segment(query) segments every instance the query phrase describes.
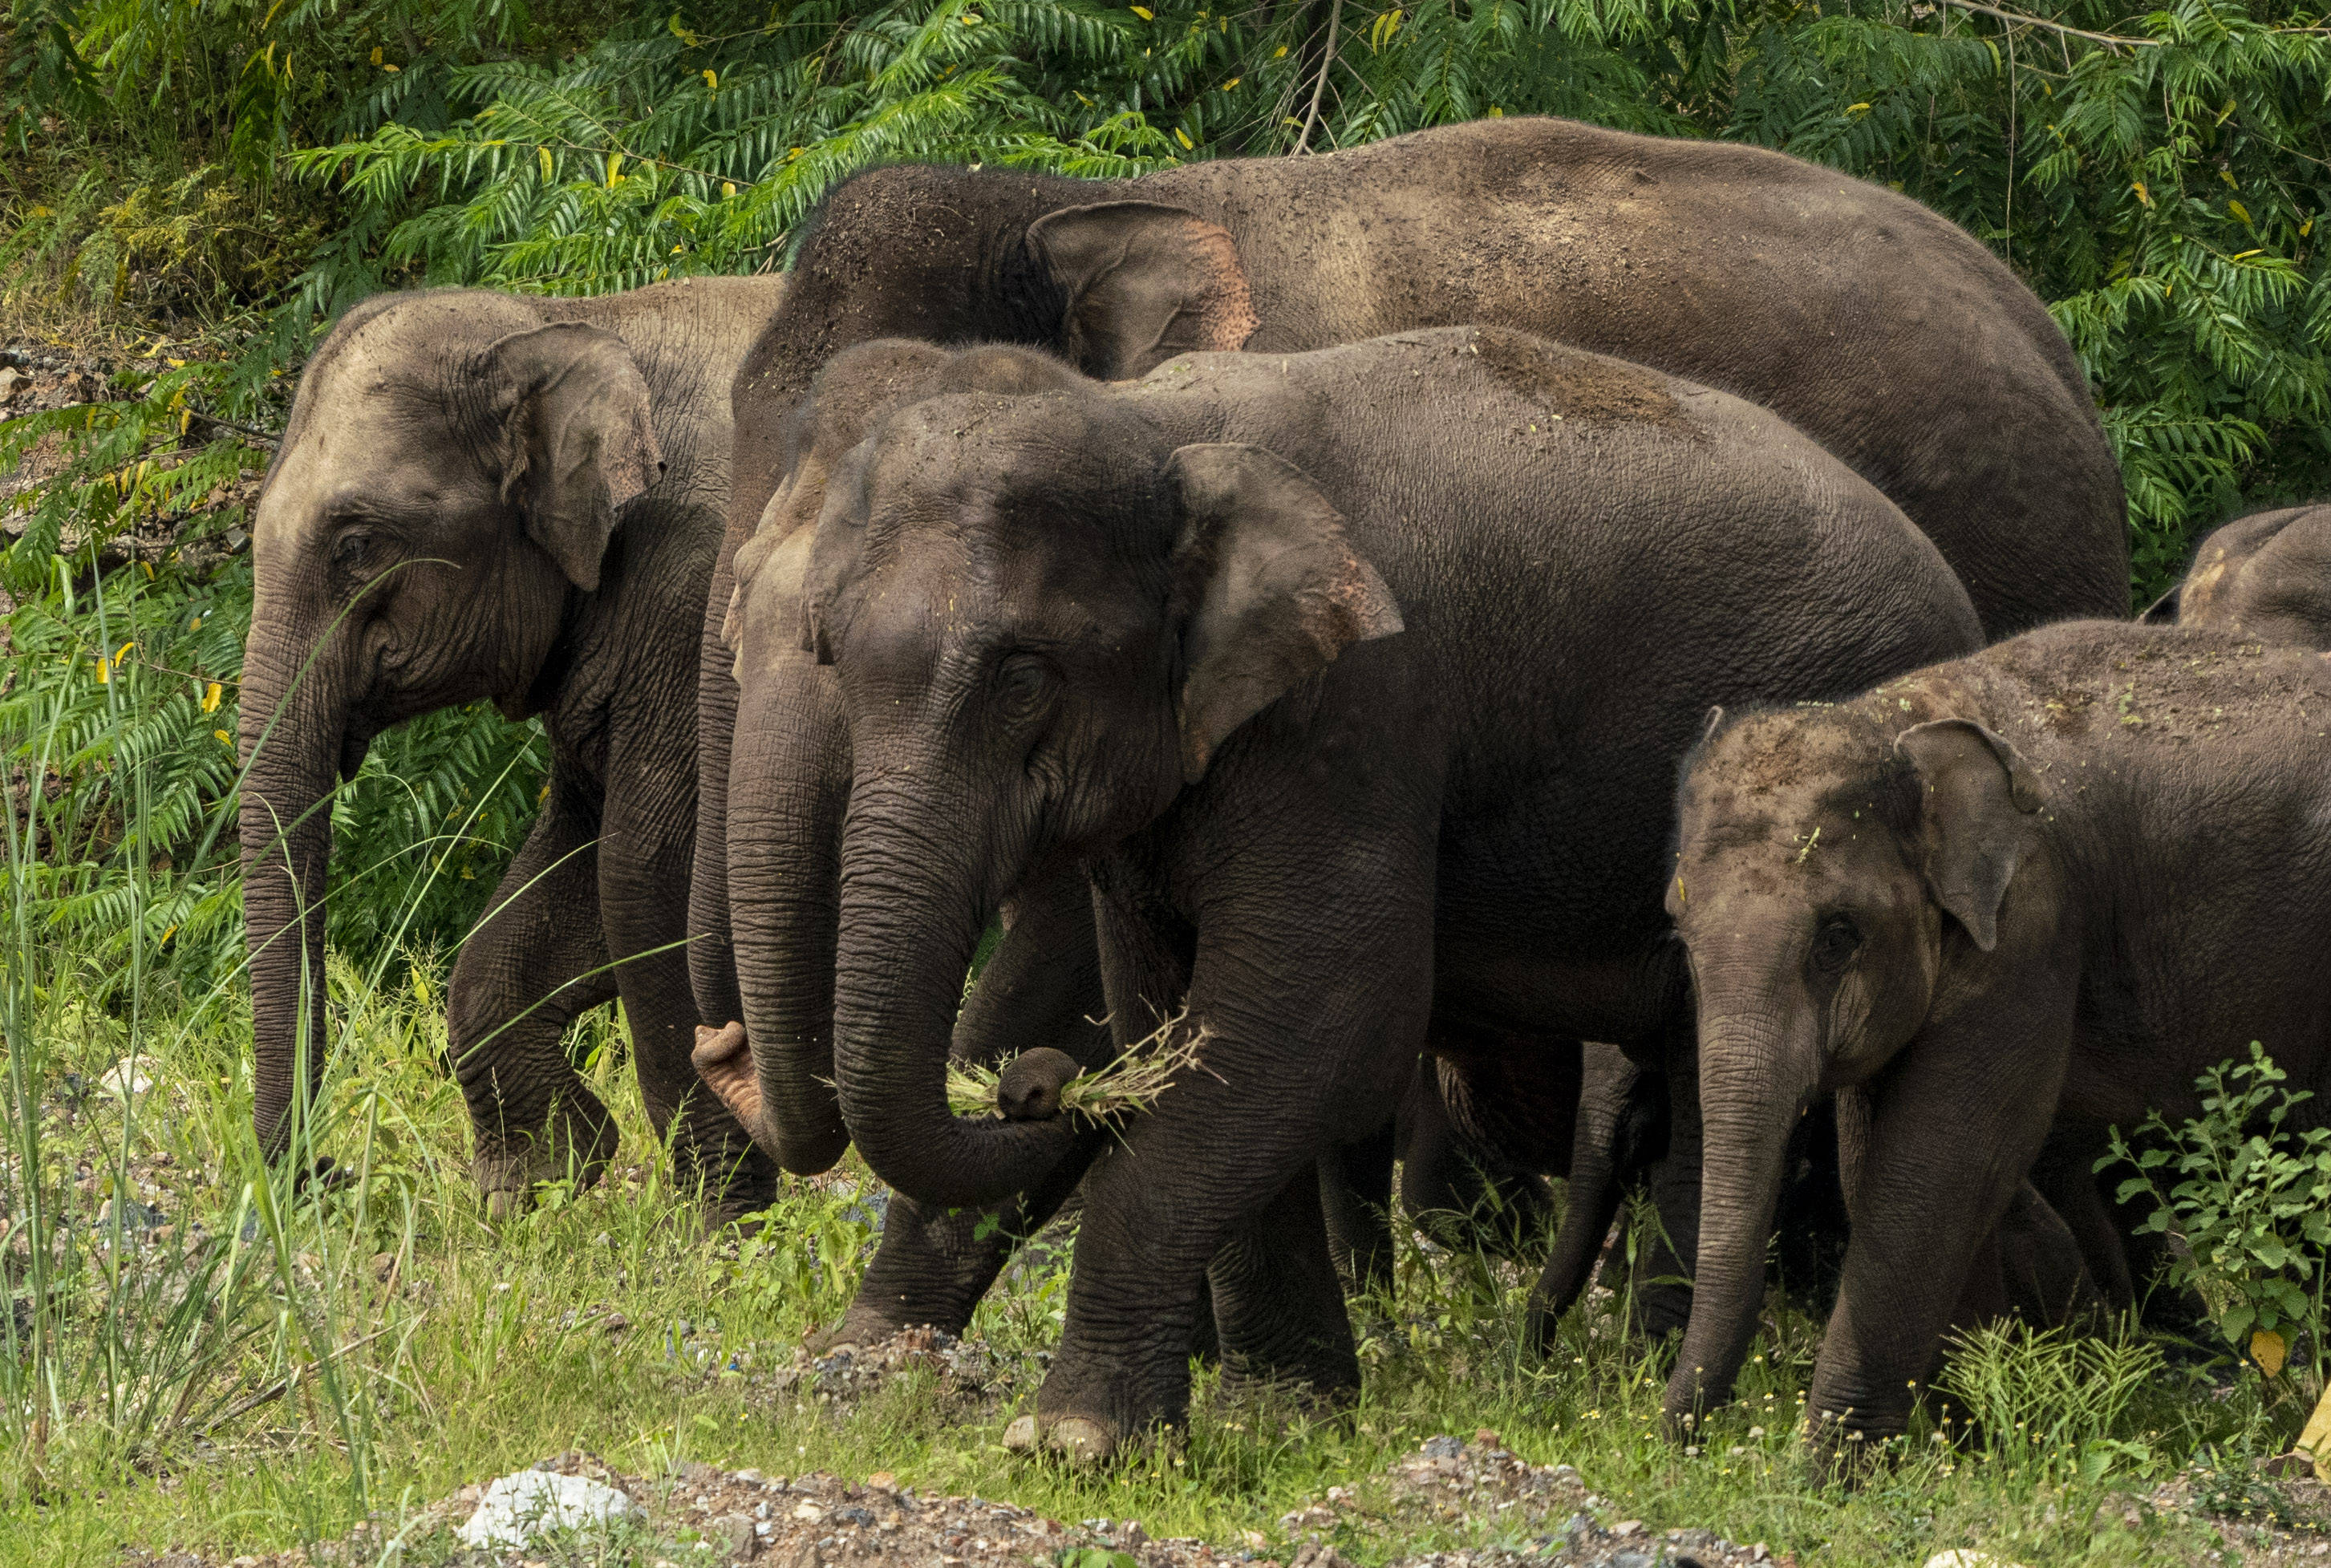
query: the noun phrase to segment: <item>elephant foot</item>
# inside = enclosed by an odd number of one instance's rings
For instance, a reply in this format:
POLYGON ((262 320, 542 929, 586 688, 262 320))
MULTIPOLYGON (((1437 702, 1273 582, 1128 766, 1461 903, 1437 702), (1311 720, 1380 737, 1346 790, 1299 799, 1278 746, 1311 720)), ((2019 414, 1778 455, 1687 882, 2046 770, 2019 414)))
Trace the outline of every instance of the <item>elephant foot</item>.
POLYGON ((1124 1440, 1103 1422, 1089 1417, 1074 1415, 1045 1420, 1040 1427, 1040 1418, 1032 1414, 1017 1417, 1007 1428, 1003 1440, 1006 1450, 1031 1456, 1042 1452, 1058 1455, 1078 1468, 1097 1468, 1117 1457, 1124 1440))
POLYGON ((762 1114, 760 1086, 743 1023, 733 1021, 718 1030, 698 1024, 691 1060, 699 1077, 742 1126, 757 1136, 762 1114))
POLYGON ((490 1142, 480 1139, 472 1161, 473 1174, 490 1217, 500 1220, 528 1208, 537 1183, 574 1178, 578 1192, 596 1183, 620 1147, 620 1133, 611 1117, 595 1104, 597 1116, 562 1108, 551 1128, 538 1135, 519 1136, 490 1142))

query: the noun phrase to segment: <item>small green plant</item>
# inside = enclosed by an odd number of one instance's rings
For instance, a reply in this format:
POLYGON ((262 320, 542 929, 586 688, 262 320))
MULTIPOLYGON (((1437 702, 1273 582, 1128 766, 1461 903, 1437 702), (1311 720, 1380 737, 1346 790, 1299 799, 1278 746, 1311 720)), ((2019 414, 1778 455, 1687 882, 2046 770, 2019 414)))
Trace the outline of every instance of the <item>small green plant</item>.
POLYGON ((2117 1471, 2145 1474, 2157 1468, 2155 1451, 2146 1436, 2131 1431, 2132 1411, 2165 1367, 2161 1349, 2124 1333, 2109 1336, 2056 1330, 2035 1334, 2012 1326, 1978 1328, 1958 1337, 1936 1385, 1971 1418, 1979 1450, 1992 1462, 2059 1484, 2074 1480, 2096 1484, 2117 1471))
POLYGON ((2228 1060, 2198 1078, 2203 1115, 2173 1129, 2157 1112, 2138 1128, 2143 1146, 2135 1146, 2115 1128, 2107 1163, 2126 1161, 2138 1172, 2118 1190, 2121 1202, 2147 1195, 2155 1206, 2139 1230, 2181 1237, 2186 1248, 2169 1266, 2168 1284, 2198 1291, 2223 1337, 2274 1380, 2282 1373, 2290 1349, 2303 1334, 2319 1348, 2325 1326, 2323 1252, 2331 1233, 2331 1129, 2287 1126, 2310 1092, 2285 1089, 2286 1075, 2254 1041, 2247 1062, 2228 1060))

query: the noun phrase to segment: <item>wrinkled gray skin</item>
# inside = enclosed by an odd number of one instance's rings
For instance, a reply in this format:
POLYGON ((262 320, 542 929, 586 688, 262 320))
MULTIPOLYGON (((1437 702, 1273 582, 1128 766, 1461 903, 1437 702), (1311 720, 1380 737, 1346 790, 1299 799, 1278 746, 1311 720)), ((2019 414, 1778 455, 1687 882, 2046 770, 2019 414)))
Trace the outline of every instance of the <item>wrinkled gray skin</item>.
MULTIPOLYGON (((967 959, 992 911, 1069 865, 1088 865, 1113 1041, 1129 1045, 1185 998, 1206 1061, 1090 1155, 1066 1327, 1035 1415, 1016 1440, 1090 1458, 1184 1409, 1201 1278, 1210 1282, 1226 1374, 1348 1391, 1357 1372, 1313 1176, 1321 1151, 1380 1126, 1426 1037, 1444 1022, 1515 1043, 1655 1038, 1689 1006, 1683 968, 1660 909, 1672 772, 1710 702, 1826 693, 1977 643, 1979 623, 1942 557, 1876 490, 1768 412, 1708 389, 1511 332, 1457 328, 1303 355, 1193 355, 1128 385, 928 398, 880 417, 833 473, 800 584, 803 645, 835 674, 854 758, 842 841, 832 1053, 846 1129, 874 1172, 923 1204, 975 1206, 1036 1188, 1092 1145, 1079 1119, 965 1121, 949 1114, 943 1081, 967 959)), ((738 667, 749 688, 782 632, 754 603, 764 572, 781 585, 790 544, 744 564, 738 667)))
POLYGON ((774 1169, 696 1080, 688 1059, 696 1014, 681 952, 695 811, 695 693, 701 607, 728 508, 728 383, 744 348, 783 292, 778 280, 692 280, 592 301, 524 299, 473 290, 383 296, 350 310, 310 360, 256 511, 256 594, 243 688, 244 899, 252 955, 257 1134, 276 1153, 291 1136, 296 1083, 318 1077, 302 1042, 323 1039, 321 967, 331 794, 383 728, 443 706, 490 698, 512 719, 539 714, 553 747, 550 785, 538 822, 457 961, 449 996, 451 1050, 477 1134, 476 1176, 491 1206, 506 1210, 539 1177, 595 1173, 616 1147, 616 1128, 562 1050, 564 1027, 582 1012, 622 996, 646 1104, 684 1157, 740 1210, 761 1206, 774 1191, 774 1169))
POLYGON ((2194 1077, 2260 1040, 2299 1090, 2331 1088, 2331 660, 2227 632, 2072 622, 1892 682, 1838 708, 1757 713, 1724 727, 1696 755, 1680 790, 1680 854, 1666 897, 1696 973, 1706 1153, 1698 1292, 1667 1407, 1676 1418, 1727 1395, 1755 1327, 1779 1148, 1805 1098, 1832 1091, 1862 1131, 1844 1140, 1852 1238, 1810 1397, 1825 1435, 1899 1433, 1983 1238, 2051 1138, 2094 1147, 2106 1127, 2198 1114, 2194 1077))
POLYGON ((2146 622, 2215 628, 2302 647, 2331 650, 2331 505, 2265 511, 2228 523, 2202 540, 2184 580, 2145 613, 2146 622))
MULTIPOLYGON (((756 344, 734 386, 738 477, 704 627, 699 844, 690 915, 692 980, 706 1020, 744 1017, 728 939, 728 737, 738 724, 733 653, 719 635, 731 599, 730 563, 780 486, 794 487, 795 411, 816 375, 842 349, 876 338, 1017 342, 1051 348, 1096 377, 1130 378, 1187 349, 1303 350, 1408 328, 1478 322, 1518 327, 1723 387, 1773 408, 1883 490, 1930 534, 1995 635, 2066 615, 2127 613, 2122 487, 2076 361, 2039 301, 1980 243, 1904 196, 1789 157, 1735 145, 1645 138, 1554 119, 1514 117, 1425 131, 1325 157, 1209 161, 1121 182, 1082 182, 1011 172, 899 166, 863 174, 835 190, 800 242, 785 304, 756 344)), ((845 1136, 823 1066, 823 1023, 775 1042, 776 1079, 762 1073, 781 1163, 812 1172, 839 1157, 845 1136)), ((830 878, 845 795, 812 764, 835 755, 804 698, 793 705, 796 756, 775 763, 795 784, 793 870, 830 878)), ((823 997, 833 896, 811 889, 795 901, 784 967, 803 997, 823 997)))

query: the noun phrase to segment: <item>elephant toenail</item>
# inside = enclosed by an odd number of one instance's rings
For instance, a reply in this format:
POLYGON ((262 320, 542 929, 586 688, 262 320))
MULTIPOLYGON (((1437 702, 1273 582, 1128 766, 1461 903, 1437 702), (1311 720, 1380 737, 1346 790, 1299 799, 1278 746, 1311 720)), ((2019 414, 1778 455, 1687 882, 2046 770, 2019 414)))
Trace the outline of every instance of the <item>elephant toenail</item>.
POLYGON ((1099 1465, 1109 1458, 1115 1448, 1115 1439, 1101 1423, 1087 1418, 1067 1417, 1054 1423, 1046 1434, 1047 1444, 1077 1466, 1099 1465))
POLYGON ((1017 1453, 1033 1452, 1038 1445, 1036 1421, 1032 1415, 1022 1415, 1008 1424, 1003 1438, 1003 1443, 1006 1449, 1017 1453))

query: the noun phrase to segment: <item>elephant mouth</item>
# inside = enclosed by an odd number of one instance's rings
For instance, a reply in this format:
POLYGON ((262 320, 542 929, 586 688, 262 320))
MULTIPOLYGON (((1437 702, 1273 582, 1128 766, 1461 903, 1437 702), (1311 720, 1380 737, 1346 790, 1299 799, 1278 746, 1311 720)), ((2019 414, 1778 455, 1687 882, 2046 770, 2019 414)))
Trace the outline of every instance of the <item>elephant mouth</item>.
POLYGON ((344 783, 353 779, 360 769, 368 753, 370 745, 381 727, 361 720, 352 720, 343 735, 340 745, 338 765, 338 776, 344 783))

